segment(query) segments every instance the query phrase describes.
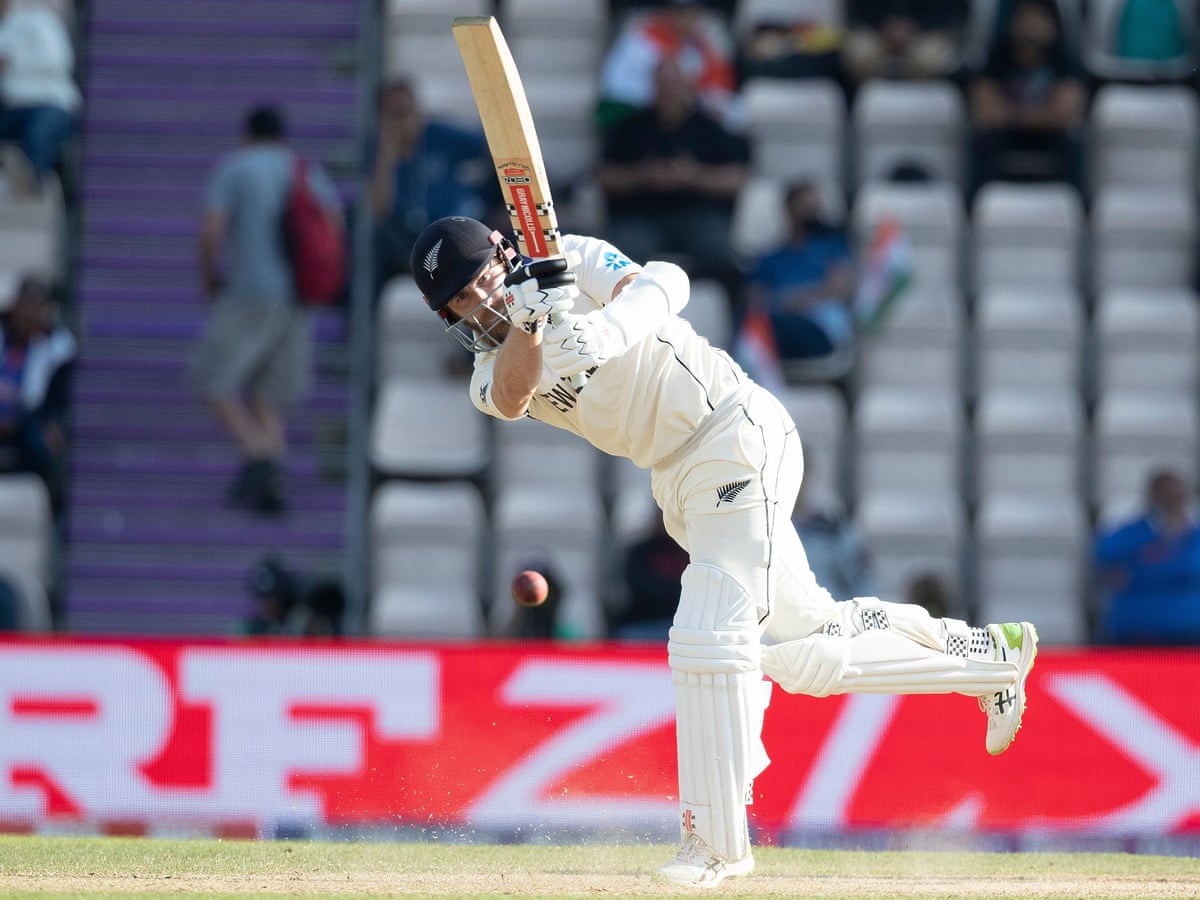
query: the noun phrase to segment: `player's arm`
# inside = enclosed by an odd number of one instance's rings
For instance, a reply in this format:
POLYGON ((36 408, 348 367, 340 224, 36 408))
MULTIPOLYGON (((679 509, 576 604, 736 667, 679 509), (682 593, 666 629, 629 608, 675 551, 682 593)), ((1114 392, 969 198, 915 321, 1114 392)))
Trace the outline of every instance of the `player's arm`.
MULTIPOLYGON (((685 307, 690 295, 690 279, 677 264, 653 260, 638 272, 609 275, 610 293, 583 288, 593 296, 612 296, 611 300, 601 309, 583 316, 569 315, 548 330, 543 349, 543 360, 561 377, 570 377, 616 357, 651 334, 671 316, 677 314, 685 307)), ((587 272, 583 271, 581 277, 586 278, 587 272)))
POLYGON ((524 415, 536 391, 543 370, 542 349, 542 331, 531 334, 519 328, 511 328, 496 355, 490 402, 503 419, 517 419, 524 415))

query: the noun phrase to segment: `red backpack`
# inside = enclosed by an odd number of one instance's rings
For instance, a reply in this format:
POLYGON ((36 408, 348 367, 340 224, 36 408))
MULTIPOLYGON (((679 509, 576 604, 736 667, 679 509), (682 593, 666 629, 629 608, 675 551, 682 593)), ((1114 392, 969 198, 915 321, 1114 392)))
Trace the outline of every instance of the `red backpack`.
POLYGON ((282 221, 285 248, 292 272, 298 298, 306 305, 327 306, 336 302, 346 282, 347 270, 347 252, 343 236, 314 193, 308 181, 306 162, 297 156, 282 221))

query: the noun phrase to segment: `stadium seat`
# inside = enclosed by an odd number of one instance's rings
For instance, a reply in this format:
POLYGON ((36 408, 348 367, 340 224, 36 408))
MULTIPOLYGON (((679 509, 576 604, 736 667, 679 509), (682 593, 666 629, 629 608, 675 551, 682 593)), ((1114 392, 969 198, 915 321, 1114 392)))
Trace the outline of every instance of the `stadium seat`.
POLYGON ((958 390, 962 382, 962 354, 964 330, 964 302, 959 290, 951 285, 938 287, 916 285, 898 299, 877 327, 861 335, 859 345, 858 380, 861 385, 906 385, 958 390))
POLYGON ((1085 512, 1075 493, 1064 491, 1037 494, 987 493, 981 500, 976 529, 979 591, 979 620, 984 622, 1033 621, 1044 644, 1073 645, 1087 643, 1083 591, 1086 575, 1086 557, 1090 540, 1085 512))
POLYGON ((974 484, 976 497, 1017 494, 1050 495, 1066 492, 1078 497, 1083 487, 1081 469, 1086 425, 1084 408, 1078 392, 1060 387, 1023 389, 1001 388, 983 392, 978 399, 975 420, 975 447, 974 484))
POLYGON ((465 353, 446 332, 441 320, 428 309, 411 275, 397 275, 384 286, 377 306, 375 375, 377 384, 382 384, 394 378, 427 379, 446 379, 447 363, 455 352, 465 353))
POLYGON ((1142 493, 1150 471, 1162 467, 1172 467, 1190 475, 1196 472, 1198 427, 1195 403, 1182 401, 1178 395, 1151 391, 1108 391, 1098 398, 1094 423, 1094 449, 1096 474, 1092 498, 1097 508, 1104 508, 1116 499, 1142 493))
POLYGON ((371 503, 372 597, 370 613, 373 634, 412 637, 481 637, 484 632, 481 592, 484 574, 480 549, 485 545, 487 523, 483 500, 477 488, 469 482, 407 483, 394 480, 383 484, 375 492, 371 503))
POLYGON ((1066 389, 1079 390, 1083 388, 1082 344, 1084 332, 1084 304, 1078 289, 1066 286, 1055 288, 1047 286, 1034 289, 1014 287, 985 288, 977 297, 975 318, 977 358, 976 389, 981 392, 1001 388, 1066 389))
POLYGON ((728 351, 731 347, 733 327, 732 304, 725 288, 717 281, 710 279, 692 280, 690 297, 686 306, 680 315, 691 324, 698 334, 707 339, 714 346, 728 351))
POLYGON ((481 476, 490 460, 490 419, 475 410, 465 386, 457 382, 428 379, 394 379, 382 385, 373 413, 370 440, 370 460, 377 473, 389 477, 426 478, 461 478, 481 476))
POLYGON ((1110 83, 1098 88, 1092 103, 1090 117, 1091 184, 1093 190, 1115 184, 1138 184, 1159 185, 1183 189, 1192 184, 1196 170, 1196 142, 1200 134, 1200 103, 1191 89, 1182 85, 1137 85, 1110 83))
POLYGON ((599 90, 596 73, 589 69, 565 73, 560 71, 555 77, 525 79, 525 88, 532 115, 537 128, 538 139, 551 185, 559 185, 560 192, 566 185, 589 175, 599 157, 599 139, 593 118, 599 90))
POLYGON ((853 412, 855 443, 855 474, 856 496, 865 497, 880 491, 928 492, 932 495, 955 494, 960 490, 960 457, 964 432, 963 410, 957 390, 874 385, 862 388, 853 412))
POLYGON ((963 181, 964 140, 967 118, 961 93, 949 80, 907 81, 870 80, 858 90, 851 113, 854 144, 855 184, 860 185, 873 180, 886 180, 897 165, 908 163, 919 165, 934 178, 960 186, 963 181))
POLYGON ((842 508, 846 507, 848 471, 846 467, 848 446, 848 416, 846 402, 840 390, 828 385, 789 385, 779 397, 796 424, 802 446, 804 462, 804 489, 818 505, 833 503, 842 508))
POLYGON ((920 574, 936 574, 946 579, 957 597, 961 591, 963 541, 966 519, 962 502, 957 492, 914 490, 900 488, 870 492, 862 496, 856 508, 855 521, 869 554, 882 599, 901 601, 912 578, 920 574))
POLYGON ((1101 291, 1118 286, 1143 287, 1188 287, 1193 284, 1197 231, 1196 200, 1191 190, 1182 191, 1177 188, 1116 184, 1097 190, 1091 219, 1094 263, 1094 290, 1101 291))
POLYGON ((1148 289, 1114 288, 1100 294, 1097 299, 1094 324, 1095 333, 1097 389, 1101 394, 1112 390, 1138 389, 1178 395, 1181 403, 1194 404, 1200 376, 1200 357, 1197 353, 1197 340, 1200 335, 1200 297, 1190 288, 1152 290, 1148 289))
POLYGON ((563 586, 562 606, 559 612, 559 623, 570 636, 586 639, 602 637, 606 631, 599 575, 607 555, 604 513, 600 495, 593 484, 580 482, 573 491, 557 486, 503 485, 497 494, 492 521, 495 556, 493 601, 489 621, 495 634, 503 634, 510 625, 516 606, 510 599, 510 584, 514 575, 535 560, 545 560, 563 586))
POLYGON ((1002 285, 1039 286, 1075 285, 1079 283, 1085 217, 1082 202, 1074 188, 1064 183, 1027 184, 992 182, 980 188, 972 212, 972 277, 976 290, 1002 285))
POLYGON ((600 483, 601 452, 576 435, 532 418, 524 418, 513 422, 497 421, 493 424, 494 456, 490 478, 494 484, 520 486, 553 486, 565 490, 571 490, 578 486, 589 489, 597 488, 600 483))
POLYGON ((1153 82, 1174 79, 1185 79, 1194 74, 1196 61, 1195 4, 1190 0, 1175 0, 1174 5, 1177 9, 1186 39, 1185 50, 1176 56, 1162 60, 1140 59, 1119 56, 1112 52, 1113 42, 1125 4, 1124 0, 1088 0, 1086 20, 1083 31, 1081 59, 1088 74, 1102 81, 1153 82))
POLYGON ((619 552, 644 533, 655 515, 661 515, 651 492, 651 472, 635 465, 624 457, 612 457, 610 493, 611 497, 611 510, 609 518, 610 530, 615 549, 619 552))
MULTIPOLYGON (((998 0, 972 0, 964 40, 964 69, 977 70, 985 66, 994 36, 1000 28, 998 17, 1002 11, 1011 10, 1011 4, 998 0)), ((1078 55, 1082 41, 1084 0, 1054 0, 1063 24, 1063 33, 1070 51, 1078 55)))
POLYGON ((946 183, 896 183, 875 181, 862 185, 851 210, 853 236, 861 247, 869 245, 876 228, 884 218, 893 218, 898 222, 913 247, 914 280, 933 285, 960 284, 963 271, 963 236, 965 229, 965 212, 961 192, 956 186, 946 183))
POLYGON ((755 78, 741 89, 748 122, 748 134, 754 149, 753 166, 756 173, 789 181, 805 178, 844 184, 846 102, 843 92, 833 80, 820 78, 791 80, 755 78))
POLYGON ((383 14, 387 30, 391 33, 411 33, 434 34, 446 31, 453 18, 460 16, 484 16, 493 13, 493 0, 385 0, 383 14))
POLYGON ((19 596, 21 605, 19 615, 21 629, 28 631, 48 631, 52 623, 47 595, 52 558, 53 528, 49 496, 45 485, 36 475, 20 473, 0 474, 0 577, 9 580, 19 596))
POLYGON ((52 173, 47 176, 42 192, 36 197, 15 196, 0 192, 0 283, 10 284, 14 291, 21 274, 32 272, 40 273, 54 280, 60 279, 64 272, 64 245, 66 233, 66 214, 61 185, 57 177, 52 173))

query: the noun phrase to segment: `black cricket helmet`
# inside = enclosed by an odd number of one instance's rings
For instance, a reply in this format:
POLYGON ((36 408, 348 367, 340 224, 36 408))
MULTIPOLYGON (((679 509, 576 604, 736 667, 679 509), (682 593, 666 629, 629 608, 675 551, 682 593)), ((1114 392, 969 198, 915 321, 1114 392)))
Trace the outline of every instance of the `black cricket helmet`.
POLYGON ((448 331, 473 352, 496 346, 497 342, 493 336, 461 321, 448 307, 449 302, 495 261, 503 262, 506 272, 513 272, 520 264, 521 260, 511 242, 499 232, 472 218, 454 216, 437 219, 424 228, 415 241, 410 261, 414 279, 428 306, 442 318, 448 331))

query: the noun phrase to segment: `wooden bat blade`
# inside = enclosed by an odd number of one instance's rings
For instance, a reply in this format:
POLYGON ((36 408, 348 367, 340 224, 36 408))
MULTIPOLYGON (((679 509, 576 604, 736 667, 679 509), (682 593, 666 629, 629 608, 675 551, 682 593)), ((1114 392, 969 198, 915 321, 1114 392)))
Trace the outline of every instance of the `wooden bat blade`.
POLYGON ((532 115, 517 66, 498 23, 493 16, 480 17, 459 17, 454 20, 452 30, 463 60, 512 225, 523 253, 531 258, 560 254, 560 235, 543 159, 532 115))

